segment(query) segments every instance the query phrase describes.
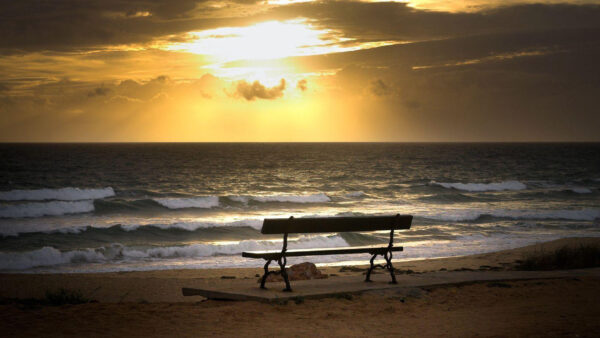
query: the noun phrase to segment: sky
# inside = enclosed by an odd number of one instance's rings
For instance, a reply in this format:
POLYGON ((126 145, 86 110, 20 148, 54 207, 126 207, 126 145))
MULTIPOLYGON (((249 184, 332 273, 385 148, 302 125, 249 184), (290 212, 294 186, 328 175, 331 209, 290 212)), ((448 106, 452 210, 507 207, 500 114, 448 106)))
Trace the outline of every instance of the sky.
POLYGON ((138 0, 27 0, 0 2, 0 142, 454 142, 600 141, 600 1, 562 1, 474 0, 452 1, 423 0, 403 2, 368 1, 138 0))

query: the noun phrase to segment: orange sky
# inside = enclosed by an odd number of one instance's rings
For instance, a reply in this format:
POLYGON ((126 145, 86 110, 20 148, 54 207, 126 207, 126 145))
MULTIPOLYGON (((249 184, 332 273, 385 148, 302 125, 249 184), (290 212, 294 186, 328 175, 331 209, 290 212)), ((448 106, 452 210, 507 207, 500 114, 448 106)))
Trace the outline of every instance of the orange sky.
POLYGON ((0 142, 49 142, 207 141, 211 142, 338 141, 600 141, 597 99, 600 89, 600 17, 600 6, 593 1, 550 1, 539 4, 521 1, 440 1, 386 2, 340 1, 204 1, 186 0, 164 1, 138 0, 125 3, 115 0, 81 2, 72 0, 40 3, 2 2, 0 9, 7 19, 0 27, 0 101, 0 142))

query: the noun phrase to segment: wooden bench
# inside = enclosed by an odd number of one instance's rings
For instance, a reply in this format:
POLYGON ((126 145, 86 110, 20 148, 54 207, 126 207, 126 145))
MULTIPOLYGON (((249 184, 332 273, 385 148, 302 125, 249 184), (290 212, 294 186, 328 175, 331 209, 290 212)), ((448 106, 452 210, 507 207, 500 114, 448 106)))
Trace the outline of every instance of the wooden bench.
POLYGON ((380 268, 387 269, 391 275, 392 283, 396 283, 392 261, 392 251, 403 251, 402 246, 393 246, 394 234, 395 230, 409 229, 412 221, 412 215, 398 215, 392 216, 340 217, 295 218, 293 217, 281 219, 264 219, 261 234, 283 234, 283 246, 281 251, 250 251, 241 253, 243 257, 263 259, 267 261, 264 266, 264 273, 262 277, 260 288, 264 289, 267 276, 276 271, 269 271, 268 267, 272 261, 277 261, 280 268, 280 272, 285 282, 286 287, 283 291, 291 291, 289 280, 285 267, 288 257, 367 253, 371 254, 370 267, 366 274, 365 282, 371 282, 370 275, 374 268, 380 268), (384 246, 368 246, 307 249, 297 249, 287 250, 287 244, 288 234, 331 233, 369 231, 376 231, 379 230, 390 230, 389 243, 384 246), (383 265, 373 263, 378 255, 382 256, 387 263, 383 265))

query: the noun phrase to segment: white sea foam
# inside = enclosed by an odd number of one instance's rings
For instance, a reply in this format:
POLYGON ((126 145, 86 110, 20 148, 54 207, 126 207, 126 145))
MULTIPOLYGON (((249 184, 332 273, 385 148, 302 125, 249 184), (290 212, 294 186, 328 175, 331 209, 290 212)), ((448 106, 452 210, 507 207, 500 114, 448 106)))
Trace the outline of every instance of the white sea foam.
POLYGON ((191 231, 195 231, 199 229, 235 227, 251 227, 257 230, 262 228, 263 218, 258 219, 244 219, 226 222, 205 220, 201 221, 189 221, 166 223, 154 223, 107 225, 79 225, 48 229, 45 225, 46 223, 41 224, 31 227, 21 227, 17 226, 5 227, 0 228, 0 236, 18 236, 24 233, 40 232, 48 234, 60 233, 63 234, 78 234, 93 229, 106 229, 114 226, 118 226, 125 231, 135 231, 141 228, 148 227, 158 228, 163 230, 176 229, 191 231))
MULTIPOLYGON (((234 244, 195 244, 183 246, 162 247, 158 247, 147 249, 131 249, 125 248, 123 251, 123 256, 129 258, 166 258, 189 257, 202 257, 220 255, 237 255, 244 251, 267 250, 281 250, 281 241, 267 241, 245 240, 234 244)), ((342 238, 338 236, 329 237, 320 236, 316 237, 305 237, 298 240, 289 242, 289 249, 298 248, 339 247, 348 246, 348 243, 342 238)))
POLYGON ((219 198, 216 196, 206 196, 202 197, 182 198, 158 198, 153 200, 161 205, 170 209, 196 208, 200 208, 207 209, 219 206, 219 198))
POLYGON ((0 218, 18 218, 31 217, 56 216, 79 213, 86 213, 94 210, 94 206, 93 201, 89 200, 84 201, 60 201, 40 202, 36 202, 16 204, 6 204, 0 205, 0 218))
POLYGON ((592 193, 592 190, 588 188, 584 187, 572 187, 567 189, 573 192, 581 194, 585 194, 592 193))
POLYGON ((79 234, 93 227, 89 226, 80 226, 68 227, 60 228, 48 231, 43 231, 46 233, 55 233, 57 232, 63 234, 79 234))
POLYGON ((497 183, 448 183, 432 181, 431 180, 430 184, 440 186, 449 189, 454 189, 466 191, 477 192, 492 191, 515 190, 522 190, 527 188, 526 185, 518 181, 505 181, 497 183))
POLYGON ((115 193, 112 187, 96 189, 84 189, 68 187, 67 188, 53 189, 22 190, 0 191, 0 200, 9 201, 23 201, 27 200, 34 201, 52 200, 71 201, 99 199, 115 196, 115 193))
POLYGON ((259 202, 264 203, 270 202, 289 203, 299 203, 303 204, 312 203, 324 203, 332 201, 330 197, 323 193, 317 193, 313 194, 303 194, 299 195, 289 194, 258 195, 239 195, 227 196, 227 198, 235 202, 247 204, 251 201, 259 202))
POLYGON ((250 198, 249 196, 242 196, 244 195, 237 196, 233 195, 235 196, 228 196, 229 199, 235 202, 237 202, 247 204, 250 198))
POLYGON ((557 219, 574 220, 591 221, 600 218, 600 210, 596 209, 583 209, 581 210, 502 210, 494 212, 490 215, 497 217, 503 217, 517 219, 557 219))
POLYGON ((21 270, 41 266, 52 266, 77 262, 101 262, 107 260, 102 252, 90 249, 86 250, 78 250, 63 252, 51 247, 44 247, 37 250, 26 252, 20 252, 0 253, 0 270, 21 270))
POLYGON ((583 186, 569 184, 565 185, 547 181, 526 181, 530 188, 540 188, 551 191, 556 192, 563 191, 570 191, 575 193, 584 194, 592 193, 592 188, 587 187, 583 186))
POLYGON ((352 198, 363 197, 367 195, 362 191, 352 191, 354 192, 350 192, 345 195, 347 197, 352 198))
MULTIPOLYGON (((23 270, 35 267, 44 267, 75 263, 97 263, 180 258, 193 258, 220 255, 239 255, 242 251, 263 250, 281 250, 281 241, 267 241, 245 240, 237 243, 215 244, 196 244, 181 246, 142 248, 134 248, 115 245, 95 249, 75 250, 63 252, 51 247, 44 247, 37 250, 26 252, 8 252, 0 253, 0 270, 23 270)), ((290 240, 289 248, 345 247, 349 244, 339 236, 315 236, 313 237, 302 237, 297 240, 290 240)))
POLYGON ((592 221, 596 219, 600 219, 600 209, 566 210, 506 210, 502 209, 496 210, 466 209, 458 210, 451 210, 435 213, 418 215, 426 218, 444 221, 472 221, 477 219, 484 215, 488 215, 494 217, 514 219, 554 219, 592 221))
POLYGON ((121 228, 126 231, 133 231, 137 230, 141 227, 149 226, 159 228, 164 230, 173 229, 178 229, 190 231, 193 231, 204 228, 229 227, 242 227, 246 226, 254 228, 258 230, 261 230, 263 219, 245 219, 247 220, 242 220, 230 222, 209 222, 205 221, 183 222, 178 222, 163 224, 149 224, 141 225, 137 224, 127 225, 120 225, 121 228))

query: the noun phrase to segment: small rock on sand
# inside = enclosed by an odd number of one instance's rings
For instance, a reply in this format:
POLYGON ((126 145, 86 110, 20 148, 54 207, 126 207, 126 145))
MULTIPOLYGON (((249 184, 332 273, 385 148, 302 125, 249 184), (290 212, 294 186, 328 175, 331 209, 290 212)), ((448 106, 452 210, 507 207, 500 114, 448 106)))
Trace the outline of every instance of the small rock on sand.
MULTIPOLYGON (((289 268, 286 268, 289 280, 298 280, 321 279, 326 278, 329 276, 319 271, 314 263, 305 262, 298 264, 293 265, 289 268)), ((266 282, 276 282, 283 281, 283 278, 279 272, 272 274, 268 274, 266 282)), ((260 283, 261 278, 257 279, 260 283)))

